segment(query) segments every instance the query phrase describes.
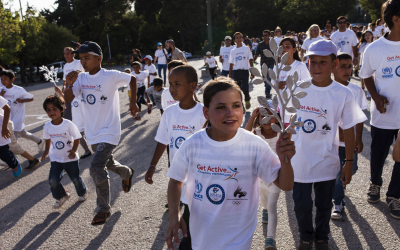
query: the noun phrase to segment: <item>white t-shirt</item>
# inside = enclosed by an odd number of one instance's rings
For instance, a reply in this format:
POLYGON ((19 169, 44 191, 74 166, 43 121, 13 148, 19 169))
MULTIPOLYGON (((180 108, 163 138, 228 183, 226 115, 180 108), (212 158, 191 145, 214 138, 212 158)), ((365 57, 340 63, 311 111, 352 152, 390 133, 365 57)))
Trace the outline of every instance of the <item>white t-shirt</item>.
POLYGON ((161 105, 163 110, 165 110, 170 106, 176 103, 179 103, 179 101, 174 100, 169 90, 169 88, 165 88, 163 92, 162 91, 161 100, 161 105))
POLYGON ((231 140, 221 142, 212 140, 207 134, 205 130, 201 130, 186 141, 177 153, 166 176, 181 182, 187 181, 186 194, 190 212, 190 231, 192 235, 192 250, 217 249, 237 250, 250 249, 255 229, 257 225, 257 212, 259 200, 259 178, 268 183, 274 182, 278 176, 281 164, 278 158, 265 141, 248 131, 239 128, 235 136, 231 140))
POLYGON ((164 90, 164 88, 161 88, 161 90, 157 92, 156 90, 155 92, 154 86, 150 86, 152 87, 146 89, 145 91, 149 96, 149 94, 153 95, 154 99, 155 104, 156 102, 156 106, 158 109, 162 109, 162 104, 161 102, 162 98, 162 94, 164 90))
MULTIPOLYGON (((319 36, 315 37, 317 38, 308 38, 308 37, 305 39, 301 48, 302 49, 306 51, 308 50, 310 45, 314 42, 321 40, 323 40, 323 38, 319 36)), ((301 58, 302 60, 304 59, 302 58, 301 58)), ((308 56, 307 59, 308 61, 308 56)))
POLYGON ((358 44, 358 40, 355 33, 353 31, 346 29, 346 31, 342 32, 338 31, 334 32, 330 37, 331 41, 337 46, 337 51, 340 52, 344 52, 350 54, 353 58, 353 50, 352 48, 358 44))
POLYGON ((379 39, 382 35, 381 30, 374 29, 376 30, 374 31, 371 30, 371 32, 372 32, 374 37, 374 41, 379 39))
POLYGON ((258 42, 252 42, 252 49, 255 50, 256 50, 258 46, 258 42))
POLYGON ((168 53, 166 49, 164 49, 162 50, 156 50, 155 53, 155 57, 159 58, 158 59, 158 64, 167 64, 167 60, 165 55, 169 54, 168 53), (164 50, 164 52, 162 51, 164 50))
POLYGON ((20 103, 15 100, 18 99, 29 99, 33 98, 33 95, 27 92, 24 88, 14 85, 10 88, 8 88, 4 87, 0 89, 0 93, 3 89, 6 91, 3 97, 7 100, 11 110, 10 113, 10 119, 14 124, 14 131, 18 132, 22 131, 25 127, 24 121, 25 117, 25 103, 20 103))
POLYGON ((206 63, 208 63, 209 68, 216 68, 217 61, 216 61, 215 57, 212 57, 208 58, 208 56, 206 59, 206 63))
MULTIPOLYGON (((282 81, 286 81, 288 76, 292 76, 292 78, 294 74, 297 70, 298 76, 298 81, 302 81, 311 78, 309 71, 307 68, 307 66, 303 63, 297 60, 296 60, 290 65, 292 70, 288 71, 283 71, 283 69, 280 73, 280 77, 279 82, 282 81)), ((285 123, 289 123, 290 121, 289 122, 290 117, 295 114, 293 114, 286 111, 285 112, 285 123)), ((286 86, 285 90, 289 97, 290 93, 286 86)), ((282 106, 280 102, 279 101, 279 106, 281 112, 282 110, 282 106)), ((277 69, 275 65, 274 70, 274 71, 277 75, 277 69)), ((272 80, 272 84, 276 84, 276 80, 272 80)), ((293 106, 291 103, 288 105, 289 107, 293 106)), ((282 93, 283 89, 279 91, 282 93)), ((281 64, 279 64, 280 68, 281 64)))
POLYGON ((236 47, 231 50, 230 55, 229 62, 230 64, 234 64, 233 69, 234 70, 248 70, 250 67, 249 59, 254 59, 249 47, 245 46, 241 46, 243 47, 236 47))
MULTIPOLYGON (((203 126, 206 120, 203 113, 203 106, 201 103, 197 103, 196 106, 188 110, 180 109, 179 103, 171 106, 165 110, 160 122, 155 139, 156 141, 165 145, 168 145, 169 149, 169 156, 171 163, 176 153, 183 143, 192 135, 203 128, 203 126)), ((187 201, 186 196, 183 192, 181 196, 181 201, 186 204, 188 204, 187 201)))
POLYGON ((274 40, 276 41, 278 48, 280 43, 284 38, 283 36, 279 37, 275 36, 277 37, 274 37, 274 40))
POLYGON ((223 60, 224 60, 222 64, 222 70, 227 71, 229 71, 230 66, 229 59, 231 50, 235 47, 231 46, 227 47, 225 46, 220 49, 220 57, 221 55, 223 60))
POLYGON ((78 152, 76 152, 76 157, 73 159, 68 158, 69 153, 67 152, 73 148, 74 140, 81 138, 81 135, 77 127, 72 122, 67 119, 63 119, 62 123, 58 125, 53 125, 50 121, 45 124, 43 130, 43 138, 46 140, 51 139, 51 144, 49 153, 49 157, 51 162, 56 162, 63 163, 75 161, 79 160, 78 152))
POLYGON ((379 26, 378 26, 374 29, 378 31, 379 31, 380 35, 380 37, 383 36, 382 33, 382 31, 385 31, 385 26, 383 25, 379 26))
POLYGON ((76 96, 72 102, 71 104, 72 116, 72 121, 77 127, 80 132, 83 132, 84 130, 84 111, 82 106, 85 101, 82 95, 80 96, 76 96))
POLYGON ((112 70, 102 69, 94 75, 90 75, 89 73, 80 73, 73 87, 73 92, 75 96, 82 96, 85 101, 82 104, 84 111, 84 128, 87 142, 91 145, 99 143, 108 143, 117 146, 120 140, 121 133, 120 112, 118 88, 129 84, 131 80, 131 76, 123 72, 112 70))
POLYGON ((301 99, 301 107, 297 112, 298 121, 304 121, 304 126, 296 129, 297 133, 293 135, 292 139, 296 146, 296 153, 291 160, 294 172, 294 181, 302 183, 310 183, 326 181, 335 179, 340 169, 340 165, 338 153, 339 138, 337 133, 339 122, 343 122, 342 129, 348 129, 367 119, 363 112, 355 101, 351 90, 335 81, 326 87, 318 87, 312 84, 309 88, 303 89, 295 89, 306 92, 308 95, 301 99))
MULTIPOLYGON (((157 72, 156 68, 154 64, 149 65, 151 66, 145 65, 144 67, 145 71, 148 71, 150 73, 157 73, 157 72)), ((153 75, 148 75, 150 76, 150 84, 153 83, 154 78, 158 77, 153 75)))
MULTIPOLYGON (((133 71, 132 70, 131 75, 135 76, 136 77, 137 89, 143 86, 145 86, 146 81, 147 83, 147 78, 149 75, 149 71, 145 70, 147 71, 140 71, 139 74, 137 74, 133 71)), ((130 87, 128 82, 128 90, 130 90, 130 87)))
POLYGON ((360 66, 362 66, 363 56, 365 49, 372 43, 367 43, 365 42, 361 44, 359 48, 360 58, 360 66))
POLYGON ((375 41, 368 46, 364 52, 362 66, 360 73, 360 77, 364 79, 368 78, 374 75, 375 86, 378 94, 386 97, 391 105, 386 105, 386 114, 381 114, 377 109, 374 100, 371 100, 371 105, 370 109, 371 113, 371 125, 383 129, 400 129, 400 101, 399 97, 400 91, 400 42, 389 41, 385 37, 381 37, 379 40, 375 41))
POLYGON ((85 71, 80 61, 75 59, 70 63, 66 63, 63 68, 63 78, 64 82, 66 80, 66 76, 72 71, 80 70, 84 72, 86 72, 85 71))
MULTIPOLYGON (((355 98, 355 100, 359 107, 363 110, 368 109, 368 103, 364 92, 361 88, 361 87, 356 84, 349 82, 347 86, 352 92, 355 98)), ((339 146, 345 147, 345 143, 341 141, 339 142, 339 146)), ((339 123, 339 127, 341 127, 341 125, 343 124, 339 123)), ((356 125, 354 128, 356 134, 356 125)))
MULTIPOLYGON (((1 110, 0 115, 0 126, 2 126, 4 119, 4 114, 3 107, 8 104, 8 101, 4 98, 0 96, 0 106, 1 110)), ((6 139, 2 136, 0 134, 0 146, 2 146, 7 145, 11 143, 11 139, 10 138, 6 139)))

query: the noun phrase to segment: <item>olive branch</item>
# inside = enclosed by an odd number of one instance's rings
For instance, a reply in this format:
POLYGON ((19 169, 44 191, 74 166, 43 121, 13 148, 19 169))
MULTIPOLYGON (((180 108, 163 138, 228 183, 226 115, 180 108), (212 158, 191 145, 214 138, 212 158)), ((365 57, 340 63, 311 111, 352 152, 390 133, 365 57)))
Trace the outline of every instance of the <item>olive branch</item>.
POLYGON ((39 67, 40 72, 45 72, 44 75, 46 81, 50 81, 51 82, 56 86, 57 86, 56 83, 57 82, 61 79, 57 78, 58 68, 54 68, 54 66, 51 66, 49 70, 44 64, 42 67, 39 67))

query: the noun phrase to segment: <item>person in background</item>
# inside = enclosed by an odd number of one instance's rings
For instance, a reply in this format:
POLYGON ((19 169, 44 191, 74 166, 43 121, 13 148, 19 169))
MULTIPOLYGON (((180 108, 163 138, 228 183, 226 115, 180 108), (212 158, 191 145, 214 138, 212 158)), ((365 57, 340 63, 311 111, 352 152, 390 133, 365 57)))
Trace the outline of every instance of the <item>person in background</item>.
MULTIPOLYGON (((269 44, 271 36, 271 32, 267 29, 263 31, 263 41, 259 43, 254 57, 254 61, 256 61, 259 56, 261 56, 260 62, 262 68, 264 65, 270 69, 272 69, 273 68, 275 64, 274 59, 270 57, 266 57, 263 52, 266 48, 272 52, 269 44)), ((268 100, 272 97, 271 94, 271 86, 265 82, 265 95, 268 100)), ((272 80, 271 79, 268 74, 267 78, 270 82, 272 80)))
POLYGON ((220 60, 218 60, 222 63, 222 67, 221 76, 228 76, 229 74, 229 69, 230 65, 229 63, 230 51, 235 47, 231 46, 232 40, 233 39, 229 36, 226 36, 225 39, 225 46, 220 49, 220 60))
POLYGON ((280 44, 281 40, 284 38, 282 34, 282 30, 278 25, 275 30, 275 34, 276 36, 274 38, 276 42, 277 45, 280 44))
POLYGON ((161 72, 163 71, 164 85, 165 86, 167 80, 166 76, 167 66, 168 53, 167 50, 162 48, 162 43, 161 42, 157 43, 157 49, 155 53, 154 63, 155 62, 157 61, 158 75, 159 77, 163 77, 162 76, 161 72))

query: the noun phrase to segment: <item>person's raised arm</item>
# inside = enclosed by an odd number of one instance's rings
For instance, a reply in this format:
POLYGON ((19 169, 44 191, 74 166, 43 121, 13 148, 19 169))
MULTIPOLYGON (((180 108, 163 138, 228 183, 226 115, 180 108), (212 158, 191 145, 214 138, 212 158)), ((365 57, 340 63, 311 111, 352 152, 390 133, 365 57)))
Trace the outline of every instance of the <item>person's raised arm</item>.
POLYGON ((245 130, 247 130, 251 132, 253 129, 253 125, 256 118, 258 117, 259 113, 259 109, 258 107, 254 109, 250 118, 247 124, 246 125, 245 130))
POLYGON ((74 71, 73 71, 69 73, 66 78, 67 87, 65 88, 64 93, 65 102, 69 103, 72 102, 75 97, 73 93, 72 88, 77 79, 80 72, 74 71))
POLYGON ((376 107, 379 112, 383 114, 386 113, 386 105, 390 105, 390 104, 387 98, 384 96, 378 94, 376 88, 373 76, 371 76, 371 77, 363 79, 366 86, 370 94, 372 99, 374 100, 376 107))
POLYGON ((352 127, 348 129, 344 129, 343 131, 345 146, 346 155, 345 164, 342 169, 342 172, 340 180, 341 180, 343 185, 349 184, 351 182, 352 176, 352 166, 354 159, 353 159, 355 144, 355 138, 354 127, 352 127))
POLYGON ((130 108, 131 114, 132 116, 136 114, 139 110, 138 106, 136 102, 137 92, 137 85, 136 78, 135 76, 131 76, 131 80, 129 84, 131 92, 130 108))

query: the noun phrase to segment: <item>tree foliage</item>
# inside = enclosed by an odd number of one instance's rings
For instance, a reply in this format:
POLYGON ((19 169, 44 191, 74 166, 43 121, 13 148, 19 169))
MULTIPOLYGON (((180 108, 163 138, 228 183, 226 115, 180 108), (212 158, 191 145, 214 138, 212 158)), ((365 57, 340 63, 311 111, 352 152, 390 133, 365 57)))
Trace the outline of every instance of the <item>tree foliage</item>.
POLYGON ((359 0, 359 4, 363 7, 361 8, 368 10, 370 15, 371 15, 372 20, 374 21, 380 18, 382 18, 381 15, 381 7, 385 0, 359 0))
POLYGON ((1 5, 0 10, 0 59, 2 63, 6 65, 18 62, 17 55, 18 52, 21 51, 25 43, 24 42, 21 35, 21 29, 19 23, 19 15, 17 12, 13 13, 4 9, 1 5))

